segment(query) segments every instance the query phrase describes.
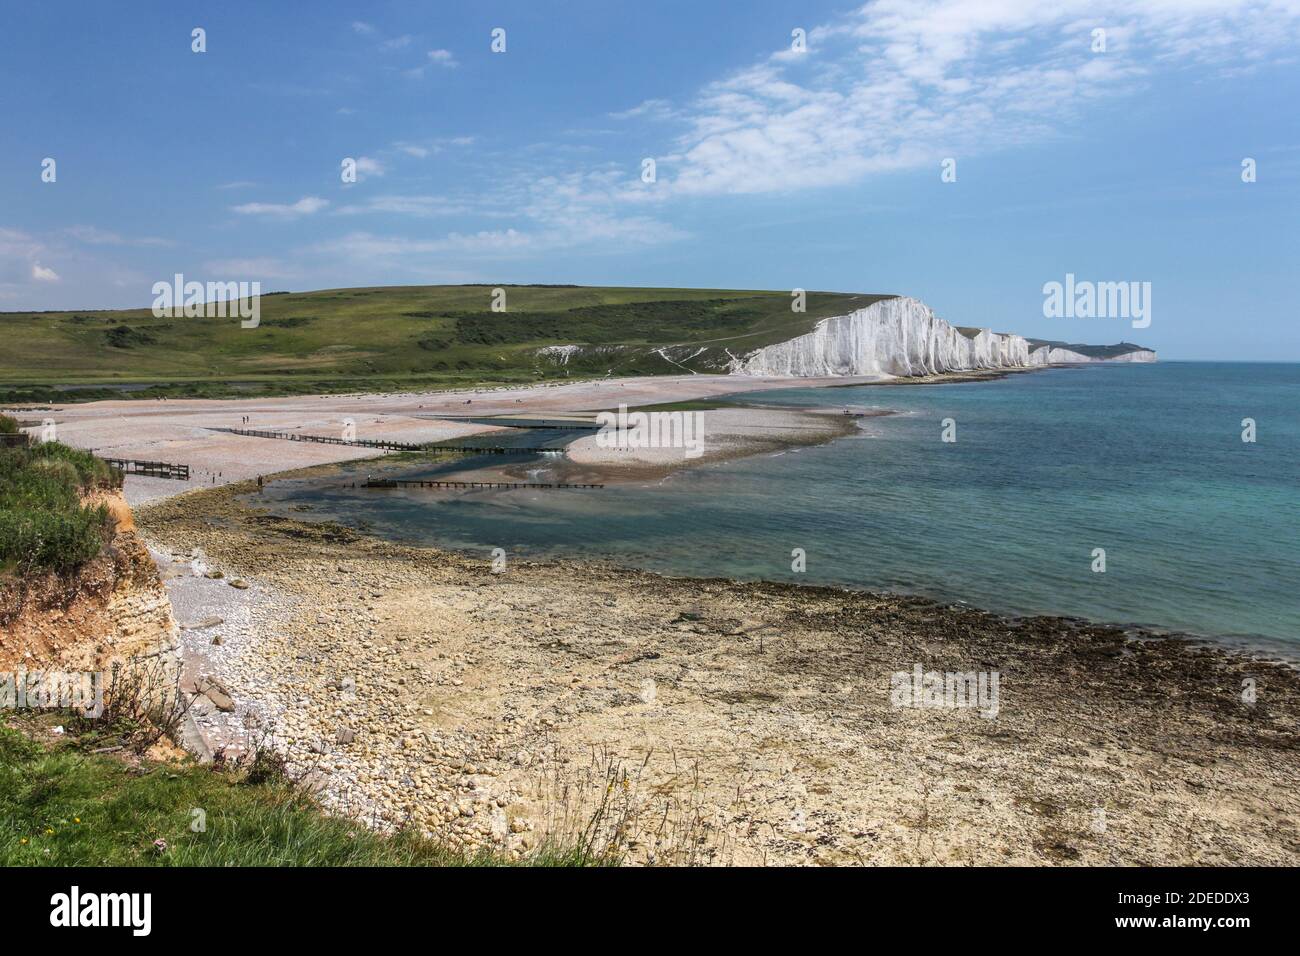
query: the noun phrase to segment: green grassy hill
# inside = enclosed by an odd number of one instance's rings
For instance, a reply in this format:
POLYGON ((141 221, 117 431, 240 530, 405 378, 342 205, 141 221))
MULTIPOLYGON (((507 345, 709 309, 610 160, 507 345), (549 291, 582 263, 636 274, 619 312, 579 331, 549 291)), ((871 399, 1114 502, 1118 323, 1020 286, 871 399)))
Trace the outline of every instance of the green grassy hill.
POLYGON ((507 312, 493 312, 491 285, 344 289, 263 295, 259 328, 243 330, 237 318, 154 317, 149 309, 0 314, 0 334, 7 346, 0 355, 0 401, 67 401, 129 394, 143 396, 219 396, 502 384, 555 379, 723 370, 732 356, 809 331, 818 319, 859 309, 886 296, 809 292, 806 313, 792 313, 789 292, 505 285, 507 312), (546 349, 576 344, 580 349, 546 349))

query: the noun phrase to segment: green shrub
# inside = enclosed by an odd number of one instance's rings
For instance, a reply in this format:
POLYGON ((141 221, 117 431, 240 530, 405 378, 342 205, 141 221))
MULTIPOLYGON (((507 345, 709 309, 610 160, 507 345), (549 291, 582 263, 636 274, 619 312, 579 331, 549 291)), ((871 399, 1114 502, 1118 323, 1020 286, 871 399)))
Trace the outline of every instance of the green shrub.
POLYGON ((105 334, 108 345, 116 348, 127 349, 153 344, 157 341, 156 337, 148 331, 143 329, 135 329, 127 325, 122 325, 108 330, 105 334))
POLYGON ((17 420, 7 415, 0 415, 0 434, 18 434, 19 428, 17 420))
POLYGON ((113 532, 113 522, 106 506, 82 507, 81 495, 96 489, 117 487, 122 477, 91 454, 56 443, 47 443, 28 448, 0 449, 0 566, 12 566, 24 572, 45 569, 68 573, 96 556, 113 532))
POLYGON ((121 487, 122 475, 106 463, 89 452, 67 446, 57 442, 48 442, 29 448, 27 453, 32 461, 56 461, 70 463, 75 469, 78 477, 79 489, 83 493, 98 489, 113 489, 121 487))

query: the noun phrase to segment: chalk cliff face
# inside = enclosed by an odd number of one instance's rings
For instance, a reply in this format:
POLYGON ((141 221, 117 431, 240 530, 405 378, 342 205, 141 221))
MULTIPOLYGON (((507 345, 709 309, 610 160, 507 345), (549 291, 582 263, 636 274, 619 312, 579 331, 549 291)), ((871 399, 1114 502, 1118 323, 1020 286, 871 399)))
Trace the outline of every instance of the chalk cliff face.
POLYGON ((1030 365, 1044 365, 1086 363, 1094 361, 1093 358, 1073 350, 1057 347, 1042 346, 1032 351, 1030 365))
POLYGON ((882 374, 908 376, 967 369, 991 368, 1028 364, 1029 345, 1025 338, 982 331, 974 338, 968 338, 948 323, 936 317, 926 304, 907 296, 883 300, 847 315, 823 319, 810 333, 760 349, 738 361, 734 370, 744 375, 814 377, 882 374))
POLYGON ((1139 349, 1104 358, 1089 356, 1073 350, 1057 347, 1041 346, 1031 351, 1029 364, 1036 365, 1066 364, 1103 362, 1148 363, 1157 362, 1157 353, 1148 349, 1139 349))
MULTIPOLYGON (((971 338, 937 316, 922 302, 908 296, 882 300, 850 314, 821 320, 813 331, 784 342, 764 347, 734 361, 731 372, 751 376, 819 377, 884 375, 913 376, 955 371, 1026 367, 1051 364, 1099 361, 1074 351, 1044 346, 1033 350, 1025 337, 982 330, 971 338)), ((1116 361, 1154 361, 1155 353, 1145 352, 1150 358, 1128 358, 1129 352, 1116 361)))
POLYGON ((1125 353, 1106 360, 1113 362, 1125 362, 1148 363, 1157 362, 1157 356, 1154 351, 1146 349, 1141 349, 1125 353))

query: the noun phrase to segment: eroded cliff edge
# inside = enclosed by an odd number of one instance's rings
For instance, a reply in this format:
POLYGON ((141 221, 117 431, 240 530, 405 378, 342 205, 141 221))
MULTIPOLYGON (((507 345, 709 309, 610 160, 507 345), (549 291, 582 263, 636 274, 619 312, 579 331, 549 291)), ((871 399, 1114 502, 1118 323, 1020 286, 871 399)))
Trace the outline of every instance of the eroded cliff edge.
POLYGON ((108 671, 115 662, 155 661, 158 666, 150 669, 154 679, 170 680, 175 678, 179 630, 157 569, 136 529, 131 513, 120 492, 96 494, 90 504, 106 503, 116 522, 115 532, 101 553, 70 575, 44 574, 6 580, 0 591, 0 672, 47 670, 76 671, 108 671))

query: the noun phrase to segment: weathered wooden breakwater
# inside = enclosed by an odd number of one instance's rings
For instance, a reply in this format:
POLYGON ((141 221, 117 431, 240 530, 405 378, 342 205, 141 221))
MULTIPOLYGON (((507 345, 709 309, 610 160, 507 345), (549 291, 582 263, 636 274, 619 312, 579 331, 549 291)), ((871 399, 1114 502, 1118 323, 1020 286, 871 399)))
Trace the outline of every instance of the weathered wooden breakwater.
POLYGON ((153 461, 126 459, 103 457, 103 461, 113 468, 126 474, 130 474, 186 481, 190 481, 190 466, 183 464, 178 464, 153 461))
POLYGON ((538 446, 528 447, 499 446, 449 445, 434 443, 421 444, 380 440, 346 439, 305 434, 229 428, 215 428, 211 430, 244 436, 303 442, 311 442, 346 446, 434 454, 439 453, 488 454, 542 453, 547 452, 560 453, 562 449, 538 446))
MULTIPOLYGON (((548 483, 526 482, 472 481, 454 481, 423 479, 368 479, 359 485, 364 488, 395 488, 404 487, 470 489, 604 489, 604 484, 582 483, 548 483)), ((352 483, 350 487, 358 487, 358 483, 352 483)))

